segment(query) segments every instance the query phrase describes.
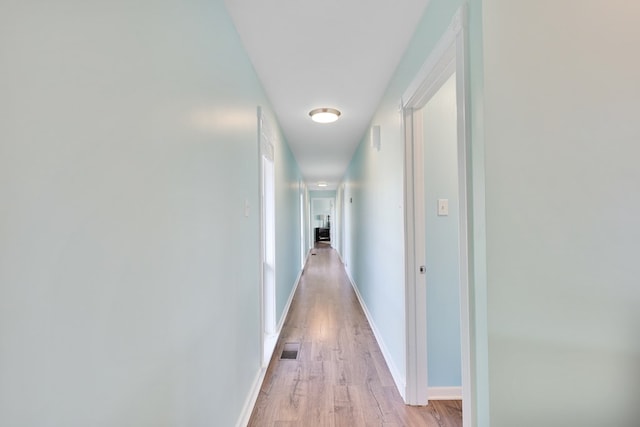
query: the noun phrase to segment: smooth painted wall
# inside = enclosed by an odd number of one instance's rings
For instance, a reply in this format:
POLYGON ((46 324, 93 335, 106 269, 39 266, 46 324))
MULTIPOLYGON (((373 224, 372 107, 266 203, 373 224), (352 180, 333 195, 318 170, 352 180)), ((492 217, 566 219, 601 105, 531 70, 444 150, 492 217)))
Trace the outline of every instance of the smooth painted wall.
POLYGON ((425 278, 427 293, 427 337, 428 381, 429 387, 458 387, 462 385, 461 372, 460 301, 459 213, 458 180, 458 148, 456 82, 455 73, 446 81, 421 110, 423 121, 424 163, 425 241, 426 269, 425 278), (448 200, 448 215, 439 215, 438 206, 438 199, 448 200))
POLYGON ((311 219, 312 227, 316 228, 319 227, 325 227, 328 223, 332 226, 333 214, 335 206, 335 198, 317 197, 312 192, 311 201, 311 219))
POLYGON ((335 198, 337 193, 336 190, 310 190, 309 193, 311 198, 335 198))
POLYGON ((640 264, 638 260, 640 236, 640 166, 640 122, 637 117, 640 100, 640 62, 637 53, 640 42, 640 6, 637 2, 585 0, 515 2, 507 0, 484 0, 484 9, 487 245, 491 426, 498 427, 550 425, 555 426, 603 426, 630 427, 639 425, 640 411, 636 398, 640 395, 640 264))
POLYGON ((431 0, 428 5, 417 29, 382 98, 371 123, 381 127, 381 146, 379 151, 370 146, 368 135, 364 136, 354 155, 344 180, 344 259, 347 270, 359 289, 373 322, 397 383, 401 386, 406 380, 404 265, 403 128, 398 108, 401 98, 444 33, 458 9, 466 2, 468 7, 470 89, 469 93, 471 140, 470 160, 474 185, 471 192, 472 204, 474 210, 470 236, 472 279, 470 292, 472 325, 471 335, 472 392, 477 403, 473 408, 476 426, 489 427, 486 325, 486 295, 484 217, 483 84, 482 45, 482 2, 478 0, 466 1, 431 0))
POLYGON ((286 315, 284 311, 289 300, 300 271, 303 260, 301 250, 302 240, 301 231, 300 198, 300 192, 303 191, 299 169, 292 152, 282 133, 274 145, 275 157, 274 161, 276 180, 276 319, 279 325, 283 324, 286 315))
MULTIPOLYGON (((185 0, 87 2, 64 0, 53 2, 4 2, 0 16, 0 298, 0 426, 120 426, 235 425, 260 368, 258 162, 256 105, 269 105, 221 1, 185 0), (251 206, 245 218, 245 200, 251 206)), ((285 149, 281 150, 283 171, 276 186, 281 189, 296 176, 295 166, 285 149)), ((294 239, 295 227, 287 227, 282 237, 294 239)), ((278 266, 286 280, 293 276, 287 267, 278 266)), ((285 285, 278 291, 289 295, 285 285)))
POLYGON ((386 128, 383 122, 381 129, 381 151, 372 148, 365 137, 355 152, 344 181, 344 216, 345 220, 344 237, 346 243, 343 258, 347 272, 356 286, 377 333, 382 350, 387 354, 389 367, 399 382, 404 382, 405 355, 404 350, 404 241, 403 236, 402 145, 387 136, 396 129, 386 128))

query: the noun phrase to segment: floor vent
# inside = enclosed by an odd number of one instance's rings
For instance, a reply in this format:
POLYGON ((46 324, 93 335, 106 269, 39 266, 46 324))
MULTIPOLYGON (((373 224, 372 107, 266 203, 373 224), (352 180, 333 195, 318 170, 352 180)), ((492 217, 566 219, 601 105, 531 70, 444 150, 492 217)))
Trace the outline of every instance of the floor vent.
POLYGON ((280 359, 283 360, 297 360, 299 352, 300 347, 300 343, 285 343, 284 346, 280 359))

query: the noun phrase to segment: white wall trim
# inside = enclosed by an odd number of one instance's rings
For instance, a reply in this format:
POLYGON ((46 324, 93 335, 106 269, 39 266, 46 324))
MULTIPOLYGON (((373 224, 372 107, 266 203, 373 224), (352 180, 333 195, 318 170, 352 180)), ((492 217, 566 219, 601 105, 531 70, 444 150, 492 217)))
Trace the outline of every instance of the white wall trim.
POLYGON ((402 96, 401 101, 401 109, 408 105, 422 103, 418 98, 428 99, 437 91, 444 81, 435 77, 442 73, 444 68, 448 66, 450 62, 455 61, 455 50, 452 50, 452 45, 456 44, 457 36, 463 28, 461 24, 465 18, 463 16, 464 12, 462 9, 457 12, 449 26, 440 39, 402 96))
POLYGON ((457 387, 429 387, 428 392, 429 400, 462 400, 463 392, 461 386, 457 387))
POLYGON ((272 133, 267 119, 261 106, 257 106, 258 127, 259 175, 260 249, 259 261, 260 269, 260 292, 261 346, 263 358, 261 362, 262 367, 269 363, 265 356, 273 351, 272 347, 277 339, 276 314, 276 297, 277 275, 275 260, 276 249, 275 232, 275 167, 273 142, 275 138, 272 133), (265 272, 269 270, 273 270, 271 274, 265 272))
POLYGON ((255 378, 251 387, 249 395, 248 395, 239 417, 236 427, 246 427, 248 424, 254 407, 258 397, 263 382, 266 374, 266 368, 260 368, 255 378))
POLYGON ((360 304, 372 330, 372 331, 389 369, 395 384, 403 400, 405 400, 406 381, 394 362, 376 325, 357 287, 347 271, 347 276, 360 304))

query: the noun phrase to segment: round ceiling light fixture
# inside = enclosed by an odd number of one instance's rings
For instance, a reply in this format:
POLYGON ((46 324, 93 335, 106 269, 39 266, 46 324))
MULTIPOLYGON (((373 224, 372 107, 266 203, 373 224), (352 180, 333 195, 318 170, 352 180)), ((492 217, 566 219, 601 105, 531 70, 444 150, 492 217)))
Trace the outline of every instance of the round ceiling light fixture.
POLYGON ((312 120, 318 123, 331 123, 336 121, 340 117, 341 113, 339 110, 332 108, 317 108, 310 111, 309 114, 312 120))

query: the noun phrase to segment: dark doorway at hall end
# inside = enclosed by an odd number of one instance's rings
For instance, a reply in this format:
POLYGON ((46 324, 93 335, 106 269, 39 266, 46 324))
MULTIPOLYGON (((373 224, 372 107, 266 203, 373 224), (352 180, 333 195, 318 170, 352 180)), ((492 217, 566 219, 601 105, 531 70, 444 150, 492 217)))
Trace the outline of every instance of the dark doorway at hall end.
POLYGON ((322 247, 331 246, 331 219, 330 215, 317 215, 317 218, 316 218, 318 226, 314 227, 314 239, 315 247, 322 247))

